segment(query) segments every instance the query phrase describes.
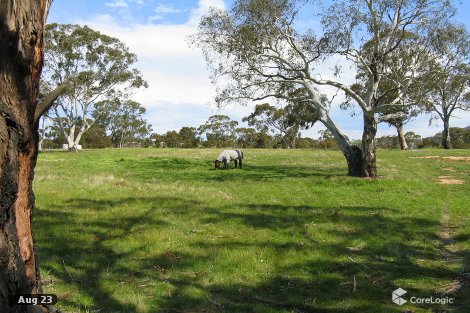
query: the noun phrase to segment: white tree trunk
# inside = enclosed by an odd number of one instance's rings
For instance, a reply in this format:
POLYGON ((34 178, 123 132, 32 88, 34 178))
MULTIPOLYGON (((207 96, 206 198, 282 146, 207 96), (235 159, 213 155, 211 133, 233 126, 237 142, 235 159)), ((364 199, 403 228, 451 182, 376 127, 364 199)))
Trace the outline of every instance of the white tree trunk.
POLYGON ((356 146, 351 145, 345 134, 339 129, 329 116, 328 111, 323 105, 321 101, 320 97, 317 91, 312 83, 307 81, 304 85, 307 90, 309 94, 313 104, 318 112, 318 118, 321 123, 332 133, 339 147, 346 159, 348 164, 348 176, 361 176, 363 172, 362 167, 362 152, 360 148, 356 146))

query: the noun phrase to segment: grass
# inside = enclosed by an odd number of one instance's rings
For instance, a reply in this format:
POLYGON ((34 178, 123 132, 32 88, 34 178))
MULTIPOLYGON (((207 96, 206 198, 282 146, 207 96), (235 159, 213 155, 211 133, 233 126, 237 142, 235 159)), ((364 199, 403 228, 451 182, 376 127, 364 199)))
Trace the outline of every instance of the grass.
POLYGON ((344 157, 337 151, 285 150, 246 150, 243 170, 214 171, 212 162, 219 150, 137 149, 84 150, 78 153, 52 152, 40 154, 34 184, 37 205, 34 222, 43 280, 51 282, 44 291, 58 295, 60 307, 66 312, 139 312, 371 312, 438 312, 449 308, 461 313, 470 311, 468 284, 458 288, 470 270, 470 213, 469 162, 442 159, 416 159, 409 156, 441 155, 470 156, 470 150, 378 151, 379 180, 347 177, 344 157), (444 293, 458 289, 449 295, 456 298, 453 306, 407 304, 399 306, 391 302, 391 292, 399 286, 409 292, 405 297, 441 297, 444 293), (463 185, 439 185, 436 178, 446 175, 465 180, 463 185))

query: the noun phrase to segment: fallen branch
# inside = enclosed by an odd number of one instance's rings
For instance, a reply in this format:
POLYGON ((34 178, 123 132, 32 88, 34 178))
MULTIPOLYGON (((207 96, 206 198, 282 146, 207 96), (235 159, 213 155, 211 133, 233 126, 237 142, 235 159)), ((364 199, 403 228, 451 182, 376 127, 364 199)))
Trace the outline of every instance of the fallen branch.
POLYGON ((273 300, 263 298, 256 296, 253 297, 253 298, 260 301, 274 304, 281 306, 284 306, 289 305, 287 303, 277 302, 273 300))
POLYGON ((207 296, 208 301, 217 307, 221 309, 225 308, 224 307, 222 304, 218 303, 213 300, 208 297, 210 296, 207 296))
POLYGON ((358 262, 353 259, 349 256, 348 257, 351 261, 364 267, 368 269, 369 269, 371 268, 366 265, 358 262))
POLYGON ((66 271, 68 274, 73 284, 74 283, 75 283, 74 279, 71 274, 68 270, 66 265, 65 264, 64 260, 62 260, 63 266, 66 271))

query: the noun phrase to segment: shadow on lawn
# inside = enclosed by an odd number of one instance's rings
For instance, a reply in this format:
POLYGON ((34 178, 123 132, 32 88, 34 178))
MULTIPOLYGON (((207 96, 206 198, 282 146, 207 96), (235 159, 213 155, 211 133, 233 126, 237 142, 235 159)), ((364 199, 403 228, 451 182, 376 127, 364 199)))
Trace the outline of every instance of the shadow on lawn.
POLYGON ((339 167, 331 168, 319 168, 304 166, 272 165, 268 166, 258 165, 244 165, 243 170, 235 169, 215 171, 219 175, 213 175, 205 177, 205 181, 218 181, 222 182, 229 181, 238 181, 236 180, 244 181, 248 180, 260 181, 277 180, 289 178, 323 177, 327 179, 338 176, 346 176, 347 172, 344 168, 339 167))
MULTIPOLYGON (((456 309, 451 312, 462 313, 468 313, 470 310, 470 249, 466 249, 458 252, 454 257, 462 258, 463 264, 462 273, 459 274, 457 281, 462 286, 454 293, 448 296, 455 297, 455 303, 452 307, 456 309)), ((454 238, 456 243, 463 242, 469 243, 470 235, 466 234, 464 235, 460 235, 454 238)))
MULTIPOLYGON (((227 221, 238 221, 240 228, 248 228, 254 231, 270 231, 284 234, 288 240, 282 242, 266 239, 260 241, 251 237, 234 238, 229 236, 212 240, 201 240, 189 243, 184 251, 170 251, 153 257, 138 259, 132 267, 121 264, 121 259, 131 256, 140 248, 144 248, 146 243, 142 242, 141 246, 121 254, 105 242, 127 237, 143 220, 153 228, 163 229, 169 225, 160 219, 162 203, 180 212, 189 212, 195 208, 194 203, 177 197, 169 198, 150 197, 100 201, 89 199, 70 200, 66 205, 74 209, 66 213, 39 210, 48 217, 41 218, 40 226, 48 230, 48 245, 42 248, 40 255, 43 259, 52 259, 63 267, 52 266, 52 262, 42 263, 43 270, 73 285, 82 294, 88 296, 101 312, 142 312, 138 307, 116 298, 106 282, 108 272, 120 273, 124 285, 129 279, 141 279, 170 285, 171 289, 164 298, 146 300, 151 308, 148 312, 336 312, 405 312, 407 308, 394 305, 391 301, 391 291, 399 287, 395 282, 404 279, 427 277, 444 280, 456 274, 441 267, 432 267, 424 262, 442 262, 440 252, 429 248, 430 244, 416 244, 420 241, 434 241, 437 222, 419 218, 389 217, 390 208, 348 207, 337 208, 304 206, 262 205, 246 204, 248 210, 232 213, 230 208, 212 209, 199 222, 218 226, 223 230, 227 221), (288 254, 299 259, 286 265, 282 261, 255 281, 218 283, 213 282, 211 272, 196 270, 196 264, 215 262, 220 251, 231 251, 238 249, 250 249, 256 251, 271 249, 280 254, 288 254), (154 203, 151 208, 139 215, 103 220, 92 220, 85 226, 72 223, 82 208, 101 210, 128 203, 142 201, 154 203), (90 233, 95 240, 83 243, 76 235, 81 232, 90 233), (362 238, 368 245, 357 247, 350 247, 353 238, 362 238), (322 251, 321 258, 311 253, 316 250, 322 251), (317 233, 311 225, 320 225, 317 233), (319 229, 329 223, 331 227, 319 229), (64 231, 64 224, 70 224, 64 231)), ((429 296, 426 290, 407 290, 417 296, 429 296)), ((60 301, 78 307, 82 306, 64 298, 60 301)), ((226 272, 240 270, 236 267, 226 272)))
POLYGON ((152 157, 143 159, 122 159, 115 162, 124 170, 131 172, 140 179, 148 180, 155 178, 154 172, 164 167, 165 171, 160 173, 159 179, 163 180, 167 179, 174 180, 176 172, 179 180, 218 182, 235 181, 247 181, 251 180, 258 181, 276 180, 288 178, 298 178, 319 177, 330 178, 338 176, 346 176, 348 168, 340 166, 326 168, 324 165, 317 167, 293 165, 258 165, 245 162, 242 170, 238 169, 234 169, 234 163, 232 162, 229 170, 215 170, 213 161, 201 160, 187 160, 180 158, 158 157, 152 157), (205 175, 201 175, 201 171, 207 171, 209 173, 205 175))
POLYGON ((137 308, 133 305, 117 299, 109 286, 105 286, 106 276, 114 272, 127 276, 133 276, 126 267, 119 264, 120 260, 135 254, 140 247, 121 253, 105 242, 123 238, 139 230, 138 226, 144 223, 156 228, 162 227, 167 224, 155 216, 155 211, 160 204, 171 203, 177 204, 180 213, 195 203, 187 202, 181 198, 155 197, 144 197, 142 198, 127 198, 114 200, 75 199, 66 201, 63 205, 69 208, 69 212, 51 211, 38 208, 37 222, 42 228, 47 229, 47 242, 40 247, 40 258, 47 261, 41 262, 43 273, 49 273, 72 286, 72 291, 63 295, 59 295, 59 308, 61 303, 89 312, 138 312, 137 308), (110 219, 92 220, 85 224, 77 223, 78 217, 81 209, 100 211, 118 206, 127 205, 131 211, 133 205, 140 202, 154 203, 151 208, 140 214, 123 217, 121 216, 110 219), (81 303, 70 300, 75 292, 83 296, 89 304, 91 299, 94 304, 86 307, 81 303), (85 232, 91 240, 85 241, 81 237, 85 232))

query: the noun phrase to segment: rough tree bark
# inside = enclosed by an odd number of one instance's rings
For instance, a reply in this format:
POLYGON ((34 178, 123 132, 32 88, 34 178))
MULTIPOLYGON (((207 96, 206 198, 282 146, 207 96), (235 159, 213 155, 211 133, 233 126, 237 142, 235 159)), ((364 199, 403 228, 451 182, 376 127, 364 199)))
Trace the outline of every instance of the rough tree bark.
POLYGON ((400 148, 402 150, 407 150, 409 149, 407 143, 404 131, 403 124, 404 123, 398 123, 396 126, 398 137, 400 148))
POLYGON ((361 149, 358 147, 350 144, 350 143, 346 136, 339 130, 331 119, 327 115, 325 119, 320 118, 320 120, 323 124, 333 135, 339 147, 347 161, 348 167, 348 176, 361 177, 363 172, 362 153, 361 149))
POLYGON ((330 117, 327 109, 323 105, 318 93, 315 88, 314 85, 309 82, 304 82, 304 86, 310 97, 318 115, 317 118, 332 134, 334 136, 335 140, 347 161, 348 167, 348 176, 360 177, 364 177, 364 170, 363 151, 357 146, 351 144, 344 133, 340 130, 330 117))
POLYGON ((361 176, 373 178, 377 177, 376 156, 376 148, 375 139, 377 131, 377 122, 375 118, 373 113, 364 113, 364 127, 362 141, 362 160, 363 164, 361 176))
POLYGON ((449 121, 450 117, 446 114, 445 114, 443 119, 444 127, 442 134, 442 140, 441 144, 444 149, 452 149, 451 139, 450 134, 450 125, 449 121))
POLYGON ((39 269, 32 228, 32 219, 34 207, 34 198, 32 183, 37 158, 39 118, 55 99, 52 97, 39 104, 37 100, 41 71, 43 63, 44 31, 46 17, 52 0, 0 0, 0 171, 0 312, 18 313, 29 312, 49 312, 48 308, 40 306, 23 306, 9 307, 8 298, 15 294, 36 294, 41 292, 39 269))

